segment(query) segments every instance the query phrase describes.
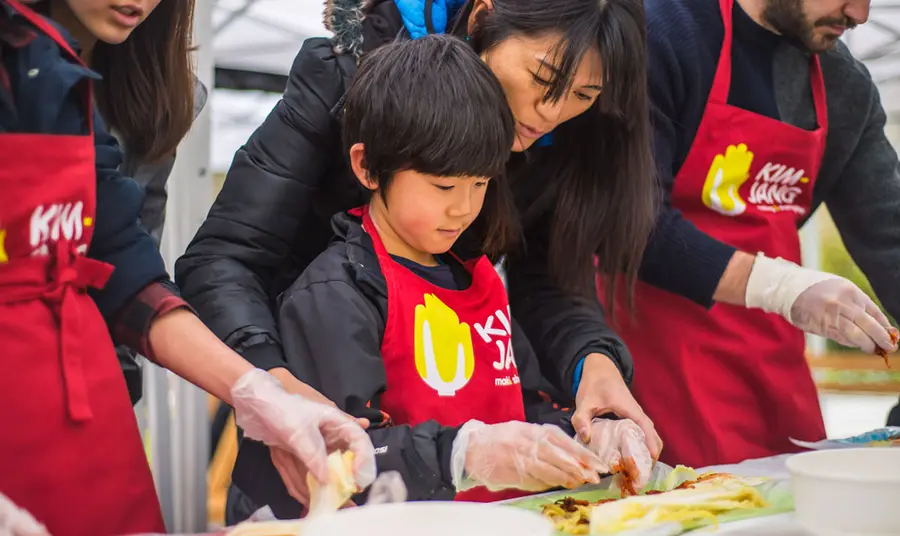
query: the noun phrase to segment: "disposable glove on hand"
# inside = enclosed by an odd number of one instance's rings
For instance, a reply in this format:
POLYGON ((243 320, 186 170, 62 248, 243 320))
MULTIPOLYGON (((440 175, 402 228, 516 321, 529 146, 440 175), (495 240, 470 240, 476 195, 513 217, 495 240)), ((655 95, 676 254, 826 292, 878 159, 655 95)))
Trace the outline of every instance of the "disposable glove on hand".
POLYGON ((639 491, 648 483, 653 467, 653 460, 646 444, 644 431, 635 423, 629 419, 615 420, 597 418, 593 420, 589 447, 599 458, 603 466, 602 473, 617 473, 620 484, 625 484, 624 489, 632 488, 628 491, 639 491))
POLYGON ((483 485, 492 491, 504 489, 517 489, 529 491, 541 491, 560 486, 574 488, 586 483, 599 483, 598 469, 602 464, 596 455, 567 435, 558 426, 511 422, 488 425, 472 419, 462 426, 453 444, 451 456, 453 483, 458 492, 483 485))
POLYGON ((858 348, 866 353, 875 353, 877 349, 896 351, 897 347, 890 336, 893 329, 886 317, 872 300, 852 282, 840 276, 808 269, 780 258, 770 259, 759 253, 749 277, 746 295, 746 306, 778 314, 803 331, 826 337, 846 346, 858 348))
POLYGON ((0 536, 49 536, 49 534, 44 526, 35 520, 32 515, 12 502, 8 497, 0 492, 0 536))
POLYGON ((241 427, 247 437, 284 450, 294 455, 303 463, 319 482, 324 484, 330 481, 327 460, 328 453, 337 450, 351 450, 354 454, 354 476, 357 484, 362 488, 369 486, 375 479, 376 471, 374 448, 367 434, 357 421, 336 408, 308 400, 301 396, 288 393, 274 376, 260 369, 254 369, 241 376, 232 388, 231 392, 237 427, 241 427))

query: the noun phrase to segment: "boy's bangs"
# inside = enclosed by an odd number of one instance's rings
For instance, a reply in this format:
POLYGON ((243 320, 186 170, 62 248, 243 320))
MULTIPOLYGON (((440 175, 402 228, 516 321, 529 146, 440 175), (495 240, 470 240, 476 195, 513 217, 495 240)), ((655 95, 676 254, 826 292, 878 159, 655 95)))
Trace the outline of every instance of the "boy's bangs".
POLYGON ((345 144, 364 143, 369 170, 382 178, 405 169, 438 176, 494 177, 502 172, 511 152, 515 134, 515 125, 502 88, 490 70, 463 41, 447 36, 429 36, 420 40, 387 45, 373 52, 363 61, 347 99, 344 130, 345 144))
POLYGON ((501 174, 509 157, 514 139, 509 134, 513 132, 504 115, 498 115, 496 104, 486 106, 468 102, 470 98, 477 99, 479 95, 472 95, 468 98, 456 99, 445 107, 433 102, 422 101, 415 112, 407 115, 412 121, 397 145, 407 148, 403 152, 409 155, 409 167, 419 172, 437 176, 492 177, 501 174))

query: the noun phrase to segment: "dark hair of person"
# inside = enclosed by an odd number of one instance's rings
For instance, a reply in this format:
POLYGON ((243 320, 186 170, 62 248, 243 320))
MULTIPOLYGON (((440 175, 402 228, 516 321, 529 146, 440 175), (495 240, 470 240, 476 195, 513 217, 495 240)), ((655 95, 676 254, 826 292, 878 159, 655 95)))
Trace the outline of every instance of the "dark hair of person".
POLYGON ((100 113, 109 128, 116 131, 127 150, 134 153, 141 162, 153 162, 172 153, 190 129, 194 118, 194 79, 191 52, 194 0, 163 0, 123 43, 115 45, 97 41, 91 57, 91 68, 103 77, 95 85, 96 102, 100 113))
MULTIPOLYGON (((642 0, 493 0, 493 9, 478 13, 469 39, 476 53, 483 54, 510 37, 521 36, 539 38, 557 32, 561 38, 551 56, 556 67, 547 87, 545 99, 556 102, 570 90, 578 67, 586 52, 596 47, 602 59, 602 92, 590 110, 559 126, 552 132, 553 146, 539 152, 552 171, 548 174, 547 194, 555 198, 550 234, 549 271, 563 289, 585 296, 593 294, 594 256, 598 259, 596 270, 607 276, 607 303, 612 304, 617 280, 624 276, 629 291, 627 297, 630 306, 640 263, 655 221, 658 191, 652 153, 646 71, 646 27, 642 0)), ((455 23, 454 34, 465 34, 472 4, 470 0, 455 23)))
POLYGON ((346 97, 344 113, 343 139, 346 150, 358 142, 363 144, 366 169, 378 183, 379 190, 387 191, 395 173, 406 170, 442 177, 491 177, 478 223, 484 234, 483 252, 493 257, 509 251, 519 238, 518 220, 505 175, 505 168, 514 141, 515 125, 502 88, 490 70, 462 40, 448 35, 430 35, 414 41, 399 41, 382 46, 364 57, 346 97))

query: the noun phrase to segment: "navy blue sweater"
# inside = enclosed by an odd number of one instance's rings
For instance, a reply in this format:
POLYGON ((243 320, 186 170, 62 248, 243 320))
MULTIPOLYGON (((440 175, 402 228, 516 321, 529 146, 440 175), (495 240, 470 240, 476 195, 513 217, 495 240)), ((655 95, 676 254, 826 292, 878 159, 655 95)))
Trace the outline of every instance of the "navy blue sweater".
MULTIPOLYGON (((661 183, 664 187, 665 203, 643 262, 640 275, 643 281, 686 297, 702 305, 711 306, 716 287, 735 249, 702 233, 669 204, 674 178, 686 158, 700 123, 715 73, 724 35, 724 27, 717 0, 645 0, 649 45, 649 86, 656 155, 661 183)), ((758 25, 735 2, 733 18, 732 80, 729 104, 773 118, 779 118, 773 80, 773 60, 776 50, 784 39, 758 25)))

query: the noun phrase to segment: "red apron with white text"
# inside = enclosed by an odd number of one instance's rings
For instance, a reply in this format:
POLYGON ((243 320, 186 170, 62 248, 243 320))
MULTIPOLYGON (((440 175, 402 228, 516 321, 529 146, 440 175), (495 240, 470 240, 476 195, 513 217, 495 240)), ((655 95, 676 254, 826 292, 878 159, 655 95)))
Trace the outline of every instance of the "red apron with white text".
MULTIPOLYGON (((798 450, 789 441, 789 437, 813 441, 826 437, 816 390, 804 353, 804 334, 777 315, 719 303, 708 310, 684 298, 643 284, 638 284, 635 320, 622 311, 620 332, 633 355, 636 373, 633 390, 638 402, 653 420, 665 444, 662 460, 696 467, 734 462, 798 450)), ((827 123, 825 91, 818 57, 810 59, 810 78, 819 128, 809 131, 727 104, 731 80, 732 0, 719 0, 726 31, 715 77, 697 136, 674 182, 671 204, 701 231, 740 250, 800 262, 801 256, 798 225, 811 208, 813 189, 824 151, 827 123)))
MULTIPOLYGON (((0 430, 0 490, 46 525, 53 536, 108 536, 132 533, 165 531, 157 498, 128 393, 106 325, 93 300, 85 292, 87 287, 102 288, 112 272, 112 266, 85 257, 93 233, 96 198, 96 174, 93 136, 29 134, 0 134, 0 263, 0 430)), ((11 0, 10 4, 55 41, 74 63, 79 60, 55 29, 28 9, 11 0)), ((91 117, 90 82, 83 81, 85 116, 91 117)))
MULTIPOLYGON (((485 255, 464 265, 473 278, 467 290, 450 290, 431 284, 392 259, 385 249, 367 210, 362 209, 364 229, 370 234, 388 288, 388 316, 381 348, 387 387, 381 398, 380 408, 391 417, 393 424, 414 426, 430 419, 449 427, 459 426, 473 418, 488 424, 525 420, 523 400, 511 342, 509 306, 504 284, 485 255)), ((524 496, 531 493, 518 490, 491 492, 482 487, 457 494, 455 500, 488 502, 524 496)))

